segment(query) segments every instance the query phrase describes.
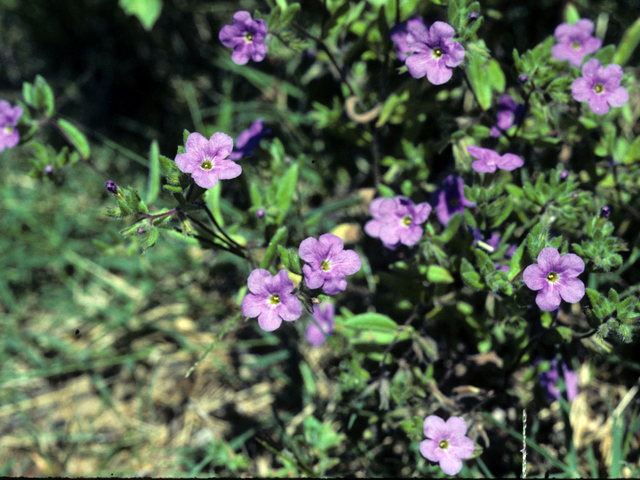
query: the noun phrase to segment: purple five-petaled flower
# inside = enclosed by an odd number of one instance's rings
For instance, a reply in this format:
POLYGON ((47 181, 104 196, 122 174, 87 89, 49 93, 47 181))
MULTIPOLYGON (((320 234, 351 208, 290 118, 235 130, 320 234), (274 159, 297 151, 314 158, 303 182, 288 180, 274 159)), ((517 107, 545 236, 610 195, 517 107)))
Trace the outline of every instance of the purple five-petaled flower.
POLYGON ((250 13, 246 11, 237 11, 233 17, 233 24, 224 26, 219 33, 219 39, 223 45, 234 49, 231 59, 235 63, 239 65, 243 65, 247 63, 250 57, 255 62, 260 62, 266 57, 267 47, 264 42, 267 34, 267 25, 265 21, 261 19, 257 19, 253 20, 250 13))
POLYGON ((251 154, 259 145, 263 137, 272 131, 269 129, 265 129, 263 123, 263 119, 260 118, 251 124, 251 125, 248 129, 241 132, 237 138, 235 147, 229 157, 232 160, 236 161, 251 154))
POLYGON ((424 24, 416 23, 407 26, 406 44, 412 54, 406 58, 405 62, 409 72, 414 78, 421 78, 426 75, 428 80, 433 84, 438 85, 445 83, 452 77, 452 68, 461 64, 465 56, 465 50, 459 42, 453 41, 455 31, 449 24, 437 21, 428 29, 424 24))
POLYGON ((178 154, 175 159, 178 168, 183 172, 191 174, 196 184, 205 189, 213 188, 217 183, 219 179, 231 179, 239 176, 242 171, 241 166, 227 158, 233 149, 233 140, 226 134, 219 132, 213 134, 209 140, 195 132, 188 135, 186 143, 186 153, 178 154))
POLYGON ((322 287, 325 293, 331 295, 336 294, 346 289, 347 283, 345 276, 353 274, 361 269, 361 259, 354 250, 344 250, 342 238, 330 233, 320 236, 318 240, 311 237, 302 241, 299 250, 299 255, 307 263, 303 267, 304 278, 307 286, 312 289, 322 287))
POLYGON ((10 103, 4 100, 0 100, 0 153, 6 148, 14 148, 18 143, 20 138, 19 133, 16 127, 18 120, 23 114, 23 109, 18 105, 11 107, 10 103))
POLYGON ((433 462, 438 462, 440 467, 446 475, 455 475, 459 473, 462 468, 462 459, 468 459, 473 455, 475 448, 474 442, 466 436, 467 426, 465 421, 460 417, 450 417, 446 422, 441 418, 435 415, 430 415, 424 420, 423 431, 427 439, 422 441, 419 448, 421 454, 427 459, 433 462))
POLYGON ((500 136, 502 131, 506 131, 511 127, 519 123, 524 113, 524 104, 519 104, 509 95, 505 94, 500 99, 497 107, 496 122, 496 126, 491 127, 490 135, 495 138, 500 136))
POLYGON ((579 102, 587 101, 590 108, 593 112, 599 115, 604 115, 609 111, 609 107, 622 107, 629 99, 629 95, 627 90, 619 84, 623 76, 623 70, 619 65, 611 64, 604 69, 598 59, 591 59, 582 66, 582 76, 574 80, 571 86, 572 97, 579 102))
POLYGON ((286 270, 280 270, 273 278, 268 271, 263 269, 254 269, 248 277, 248 287, 251 293, 244 297, 241 308, 243 315, 247 317, 258 317, 258 324, 264 331, 273 331, 281 325, 282 320, 293 321, 300 317, 302 310, 302 305, 296 296, 291 293, 294 287, 292 282, 289 278, 286 270))
MULTIPOLYGON (((554 401, 560 398, 560 392, 558 386, 559 377, 558 364, 558 360, 554 358, 550 363, 549 369, 548 371, 539 373, 538 378, 541 387, 545 390, 545 394, 548 399, 554 401)), ((576 372, 569 369, 567 365, 564 362, 561 364, 562 372, 566 387, 567 398, 570 403, 578 394, 578 376, 576 372)))
POLYGON ((373 219, 366 223, 364 229, 369 236, 376 238, 380 238, 386 248, 395 250, 400 243, 409 246, 415 245, 420 239, 423 233, 423 228, 419 226, 426 221, 433 207, 426 202, 415 205, 410 199, 400 196, 392 198, 378 198, 373 200, 369 207, 373 219))
POLYGON ((528 288, 539 291, 536 297, 536 302, 540 309, 547 311, 552 311, 559 307, 562 299, 570 303, 575 303, 581 300, 585 293, 584 283, 576 277, 584 271, 585 266, 584 262, 578 255, 572 254, 561 255, 556 248, 544 247, 538 256, 536 264, 529 265, 524 271, 523 276, 524 281, 528 288))
POLYGON ((500 155, 493 150, 479 147, 470 144, 467 148, 468 153, 477 160, 472 163, 473 170, 480 173, 490 173, 495 172, 497 168, 508 171, 511 171, 524 165, 522 158, 514 154, 508 153, 500 155))
POLYGON ((424 26, 424 23, 421 17, 417 16, 404 23, 398 23, 390 30, 390 37, 396 46, 398 60, 405 61, 410 50, 407 44, 406 38, 408 32, 408 28, 414 25, 420 25, 424 26))
POLYGON ((335 321, 334 323, 335 307, 331 304, 326 304, 322 310, 319 305, 314 305, 313 316, 318 325, 312 322, 306 329, 305 336, 308 342, 315 348, 323 344, 328 336, 333 332, 335 321))
POLYGON ((561 61, 569 61, 572 66, 579 67, 587 54, 591 54, 595 52, 601 47, 602 41, 598 38, 592 36, 594 28, 593 22, 587 19, 580 19, 574 24, 563 23, 557 26, 554 33, 554 37, 558 43, 552 48, 551 53, 554 58, 561 61))
POLYGON ((438 219, 442 225, 446 226, 453 215, 459 212, 462 214, 464 213, 464 207, 473 207, 476 203, 467 200, 464 194, 464 182, 461 177, 451 174, 445 178, 442 184, 442 188, 432 194, 431 203, 436 205, 434 207, 438 219))

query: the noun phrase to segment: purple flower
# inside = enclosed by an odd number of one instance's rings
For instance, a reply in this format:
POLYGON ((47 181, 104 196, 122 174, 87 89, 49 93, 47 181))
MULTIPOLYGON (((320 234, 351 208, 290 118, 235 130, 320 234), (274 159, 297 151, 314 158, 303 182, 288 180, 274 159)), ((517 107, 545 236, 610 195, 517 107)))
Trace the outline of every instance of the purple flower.
POLYGON ((442 184, 442 188, 433 193, 431 203, 436 205, 434 206, 438 219, 442 225, 446 226, 453 215, 459 212, 462 214, 464 213, 464 207, 472 207, 476 204, 467 200, 464 196, 464 183, 461 177, 451 174, 445 178, 442 184))
POLYGON ((423 428, 424 434, 427 438, 420 443, 420 453, 427 459, 433 462, 439 462, 439 466, 446 475, 454 475, 459 473, 462 468, 462 463, 461 459, 468 459, 473 455, 475 448, 474 442, 469 438, 465 436, 467 429, 466 422, 460 417, 450 417, 445 423, 443 419, 435 415, 430 415, 425 419, 423 428))
POLYGON ((333 331, 335 322, 334 321, 335 307, 331 304, 326 304, 325 308, 321 310, 318 305, 314 305, 313 316, 320 326, 321 330, 313 321, 306 329, 305 337, 314 348, 318 347, 324 343, 328 335, 330 335, 333 331))
POLYGON ((265 331, 273 331, 281 325, 282 320, 293 321, 300 317, 302 310, 302 305, 295 295, 291 293, 294 287, 285 270, 280 270, 273 278, 267 270, 261 269, 254 269, 248 277, 248 288, 252 292, 244 297, 241 308, 243 315, 247 317, 258 317, 258 325, 265 331))
POLYGON ((412 54, 407 58, 405 62, 409 72, 414 78, 421 78, 426 75, 428 80, 433 84, 438 85, 445 83, 452 77, 452 68, 461 64, 465 56, 465 51, 461 44, 453 40, 455 31, 449 24, 437 21, 428 30, 425 25, 416 23, 407 27, 406 45, 412 54))
POLYGON ((542 249, 537 259, 537 264, 530 265, 524 270, 523 279, 528 288, 539 291, 536 297, 536 302, 540 309, 547 311, 552 311, 560 306, 561 298, 570 303, 575 303, 581 300, 585 293, 585 287, 582 281, 576 277, 584 271, 585 266, 584 261, 576 254, 566 254, 561 256, 556 248, 547 247, 542 249))
POLYGON ((106 182, 105 187, 108 193, 116 195, 118 192, 118 188, 116 183, 110 180, 106 182))
POLYGON ((188 136, 186 144, 186 153, 178 154, 175 159, 178 168, 183 172, 191 174, 196 184, 205 189, 213 188, 217 183, 219 179, 231 179, 241 175, 242 169, 236 162, 227 159, 233 148, 233 139, 224 133, 214 133, 208 141, 201 134, 194 132, 188 136))
POLYGON ((590 108, 593 112, 599 115, 605 115, 609 110, 609 106, 614 107, 621 107, 628 101, 629 97, 628 91, 624 87, 620 86, 620 82, 623 76, 623 70, 619 65, 611 64, 604 69, 598 59, 591 59, 582 66, 582 76, 574 80, 571 86, 572 95, 575 100, 581 102, 587 101, 590 108))
POLYGON ((499 137, 501 135, 501 131, 505 131, 514 125, 519 123, 524 113, 524 104, 517 104, 511 96, 507 95, 503 95, 500 99, 498 104, 496 118, 497 116, 497 127, 491 127, 491 136, 495 138, 499 137))
POLYGON ((262 218, 264 217, 266 212, 265 211, 264 209, 259 209, 256 211, 256 215, 258 218, 262 218))
POLYGON ((352 275, 361 269, 361 259, 354 250, 343 250, 343 242, 341 238, 333 234, 328 233, 320 236, 318 240, 311 237, 302 241, 299 250, 299 255, 307 263, 303 267, 303 272, 306 283, 309 288, 313 289, 322 287, 326 294, 333 295, 345 290, 347 285, 345 275, 352 275))
POLYGON ((468 145, 467 148, 468 153, 477 160, 472 163, 473 170, 480 173, 491 173, 495 172, 497 168, 502 169, 507 171, 511 171, 524 165, 522 158, 514 154, 507 153, 501 156, 496 152, 490 149, 481 148, 474 145, 468 145))
POLYGON ((554 33, 554 37, 558 43, 552 48, 551 53, 554 58, 561 61, 569 61, 572 66, 579 67, 587 54, 591 54, 598 50, 602 44, 601 40, 592 36, 594 28, 593 22, 587 19, 580 19, 573 26, 567 23, 563 23, 557 26, 554 33))
POLYGON ((602 218, 606 218, 610 216, 611 211, 610 207, 605 205, 605 206, 602 207, 600 211, 600 217, 602 218))
MULTIPOLYGON (((558 388, 559 375, 557 359, 553 359, 550 363, 549 371, 539 373, 538 378, 540 385, 545 389, 545 393, 548 399, 553 401, 558 399, 560 396, 560 392, 558 388)), ((571 402, 578 394, 578 375, 573 371, 569 369, 567 365, 563 362, 561 365, 562 367, 563 377, 565 382, 568 401, 571 402)))
POLYGON ((47 165, 46 167, 45 165, 44 171, 45 175, 51 175, 53 172, 53 167, 51 165, 47 165))
POLYGON ((518 81, 523 84, 527 82, 528 78, 526 75, 523 74, 518 77, 518 81))
POLYGON ((396 46, 398 60, 405 61, 410 50, 406 43, 407 32, 408 28, 414 25, 420 25, 424 26, 424 23, 421 17, 417 16, 404 23, 398 23, 390 30, 390 37, 396 46))
POLYGON ((373 200, 369 207, 371 214, 374 218, 366 223, 364 229, 369 236, 382 239, 384 247, 395 250, 399 243, 409 246, 415 245, 420 239, 423 233, 423 228, 418 226, 426 221, 433 207, 426 202, 415 205, 410 199, 400 196, 392 198, 378 198, 373 200))
POLYGON ((4 100, 0 100, 0 153, 6 148, 14 148, 18 143, 20 138, 18 130, 15 128, 19 119, 23 113, 23 109, 18 105, 12 108, 10 103, 4 100))
POLYGON ((231 59, 235 63, 239 65, 243 65, 247 63, 250 57, 255 62, 259 62, 264 59, 267 51, 267 47, 264 42, 267 34, 267 25, 265 21, 261 19, 253 20, 249 12, 245 11, 237 11, 233 17, 233 24, 224 26, 219 33, 219 39, 223 45, 234 49, 231 59))
POLYGON ((569 173, 567 170, 563 170, 560 175, 561 180, 565 180, 568 177, 569 173))
POLYGON ((269 129, 264 129, 263 124, 263 119, 259 119, 254 122, 251 125, 248 129, 241 132, 236 141, 236 145, 229 157, 232 160, 236 161, 251 154, 259 145, 262 138, 272 131, 269 129))

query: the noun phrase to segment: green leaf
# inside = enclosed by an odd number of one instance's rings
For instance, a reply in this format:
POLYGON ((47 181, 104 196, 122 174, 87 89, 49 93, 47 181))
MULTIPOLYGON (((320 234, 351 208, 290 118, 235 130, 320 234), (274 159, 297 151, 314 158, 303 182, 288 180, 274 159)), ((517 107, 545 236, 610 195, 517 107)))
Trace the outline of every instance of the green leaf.
POLYGON ((119 5, 127 15, 133 15, 138 18, 145 30, 150 31, 160 15, 162 8, 162 0, 119 0, 119 5))
POLYGON ((36 107, 35 102, 34 88, 33 85, 27 82, 23 82, 22 91, 24 102, 28 105, 35 108, 36 107))
POLYGON ((405 90, 400 94, 394 92, 387 98, 384 104, 381 109, 380 114, 375 126, 380 127, 384 125, 390 118, 398 106, 403 104, 409 100, 410 93, 409 90, 405 90))
POLYGON ((580 18, 580 15, 578 11, 574 5, 570 3, 568 3, 565 9, 565 22, 566 22, 572 25, 576 23, 580 18))
POLYGON ((456 212, 450 219, 445 229, 439 236, 433 237, 432 241, 438 241, 446 244, 455 236, 457 232, 462 221, 462 217, 460 213, 456 212))
POLYGON ((283 29, 289 26, 295 19, 299 13, 301 9, 300 3, 294 3, 289 5, 282 15, 280 19, 279 29, 283 29))
POLYGON ((357 330, 361 330, 381 332, 396 332, 398 327, 397 323, 387 316, 379 313, 363 313, 347 319, 344 323, 345 327, 357 330))
POLYGON ((276 195, 275 206, 281 211, 277 219, 277 224, 280 225, 284 219, 291 204, 297 183, 298 177, 298 163, 291 165, 291 166, 280 181, 276 195))
POLYGON ((287 234, 287 227, 283 226, 278 229, 272 238, 266 250, 265 255, 260 264, 260 268, 267 269, 267 268, 275 256, 277 249, 278 244, 282 244, 286 238, 287 234))
POLYGON ((381 183, 379 184, 378 185, 378 189, 382 197, 387 198, 392 198, 395 196, 395 192, 389 187, 381 183))
POLYGON ((158 143, 155 139, 151 144, 149 156, 149 170, 146 200, 148 203, 152 203, 157 199, 160 189, 160 183, 161 179, 160 175, 160 171, 159 148, 158 143))
POLYGON ((482 110, 488 110, 491 106, 492 95, 491 84, 486 64, 487 62, 484 57, 477 53, 469 51, 469 55, 470 59, 468 71, 469 79, 473 90, 476 96, 482 110))
POLYGON ((44 110, 44 113, 47 118, 51 117, 54 111, 54 107, 55 103, 53 94, 52 90, 46 81, 41 75, 37 75, 35 79, 35 84, 37 103, 37 108, 44 110))
POLYGON ((638 18, 625 32, 619 45, 617 50, 612 58, 612 62, 621 66, 624 66, 631 57, 633 53, 640 43, 640 18, 638 18))
POLYGON ((609 45, 600 49, 592 55, 601 62, 603 66, 605 66, 611 63, 615 53, 615 45, 609 45))
POLYGON ((80 154, 83 160, 87 160, 90 156, 90 149, 88 141, 84 135, 80 131, 80 130, 69 122, 63 119, 57 120, 57 124, 64 133, 69 141, 76 149, 80 154))
POLYGON ((513 289, 509 281, 505 272, 500 270, 497 270, 492 273, 485 276, 486 283, 492 291, 496 293, 504 293, 507 295, 513 295, 513 289))
POLYGON ((302 271, 300 258, 297 251, 292 248, 286 248, 281 245, 277 245, 277 248, 280 255, 281 260, 283 264, 287 270, 298 275, 302 275, 302 271))
POLYGON ((510 261, 508 277, 508 280, 511 281, 522 271, 523 267, 523 258, 526 242, 524 240, 514 253, 510 261))
POLYGON ((282 8, 277 4, 271 11, 267 19, 267 27, 268 31, 272 31, 277 30, 280 28, 281 19, 282 15, 282 8))
POLYGON ((502 224, 509 216, 513 209, 513 202, 511 196, 507 195, 500 198, 491 204, 489 208, 489 217, 493 219, 490 226, 491 228, 495 228, 502 224))
POLYGON ((482 290, 485 286, 479 273, 475 271, 473 266, 467 259, 463 257, 461 261, 460 271, 463 280, 466 285, 482 290))
POLYGON ((491 83, 491 87, 498 93, 504 93, 506 86, 506 79, 498 61, 492 58, 489 62, 487 66, 487 72, 491 83))
POLYGON ((454 279, 448 270, 440 266, 436 265, 429 265, 427 268, 427 278, 430 282, 439 283, 453 283, 454 279))
POLYGON ((536 260, 541 250, 547 246, 548 227, 541 222, 539 222, 530 232, 527 237, 527 244, 529 253, 532 259, 536 260))
POLYGON ((478 248, 474 248, 473 251, 476 257, 476 260, 482 275, 488 275, 495 272, 495 265, 489 256, 485 252, 478 248))

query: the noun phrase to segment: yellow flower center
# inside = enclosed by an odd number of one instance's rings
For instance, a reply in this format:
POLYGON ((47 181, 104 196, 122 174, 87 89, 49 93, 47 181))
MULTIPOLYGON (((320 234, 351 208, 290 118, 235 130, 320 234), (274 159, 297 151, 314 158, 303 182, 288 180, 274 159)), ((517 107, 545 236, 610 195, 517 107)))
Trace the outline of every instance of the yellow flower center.
POLYGON ((281 302, 279 294, 272 294, 269 299, 270 303, 273 305, 277 305, 281 302))
POLYGON ((327 260, 322 260, 320 265, 321 269, 325 271, 329 271, 331 267, 330 262, 327 260))
POLYGON ((9 125, 8 124, 5 128, 5 132, 6 134, 10 134, 13 133, 14 129, 13 126, 9 125))
POLYGON ((203 170, 211 170, 213 167, 213 163, 209 158, 205 158, 202 162, 200 166, 203 170))
POLYGON ((439 47, 437 47, 433 49, 432 54, 434 58, 439 59, 441 56, 442 58, 443 53, 442 49, 439 47))
POLYGON ((444 450, 448 449, 449 445, 449 441, 445 439, 446 440, 441 440, 438 445, 439 448, 444 450))
POLYGON ((549 282, 554 283, 558 280, 559 277, 557 273, 555 272, 549 272, 546 278, 549 282))
POLYGON ((457 206, 459 202, 458 201, 458 200, 454 198, 450 200, 449 201, 449 205, 453 207, 457 206))
POLYGON ((248 32, 246 33, 245 34, 245 38, 247 42, 251 42, 253 39, 253 34, 252 34, 248 32))
POLYGON ((409 226, 410 225, 412 221, 412 217, 408 215, 404 217, 403 216, 402 222, 405 226, 409 226))
POLYGON ((602 84, 598 83, 594 85, 594 90, 597 94, 601 94, 604 90, 604 88, 602 84))
POLYGON ((571 44, 571 48, 575 50, 579 50, 581 47, 580 43, 576 42, 574 42, 571 44))

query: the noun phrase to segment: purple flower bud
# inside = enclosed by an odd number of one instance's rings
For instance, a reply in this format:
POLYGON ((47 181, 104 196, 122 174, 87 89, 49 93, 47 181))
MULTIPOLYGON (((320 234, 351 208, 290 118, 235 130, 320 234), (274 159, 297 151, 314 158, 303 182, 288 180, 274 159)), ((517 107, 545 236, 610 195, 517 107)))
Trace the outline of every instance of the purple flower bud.
POLYGON ((478 16, 477 12, 470 12, 468 16, 468 21, 470 22, 474 22, 476 19, 477 21, 478 16))
POLYGON ((47 165, 44 169, 44 173, 47 175, 49 175, 53 173, 53 167, 51 165, 47 165))
POLYGON ((259 218, 263 218, 265 215, 265 210, 263 209, 258 209, 256 212, 257 217, 259 218))
POLYGON ((600 217, 602 218, 608 218, 611 212, 610 207, 605 205, 605 206, 602 207, 600 211, 600 217))
POLYGON ((137 229, 137 233, 138 235, 142 235, 145 231, 145 228, 142 226, 137 229))
POLYGON ((610 167, 612 167, 616 165, 616 163, 613 157, 609 157, 608 162, 607 160, 607 165, 610 167))
POLYGON ((567 170, 563 170, 560 174, 560 178, 563 180, 564 180, 568 177, 569 173, 567 170))
POLYGON ((108 192, 115 195, 116 194, 118 193, 118 188, 115 182, 114 182, 110 180, 106 182, 105 187, 107 191, 108 192))
POLYGON ((290 164, 291 162, 291 157, 287 156, 284 158, 284 162, 287 164, 290 164))
POLYGON ((518 81, 521 83, 526 83, 528 79, 529 78, 525 75, 523 74, 518 77, 518 81))

